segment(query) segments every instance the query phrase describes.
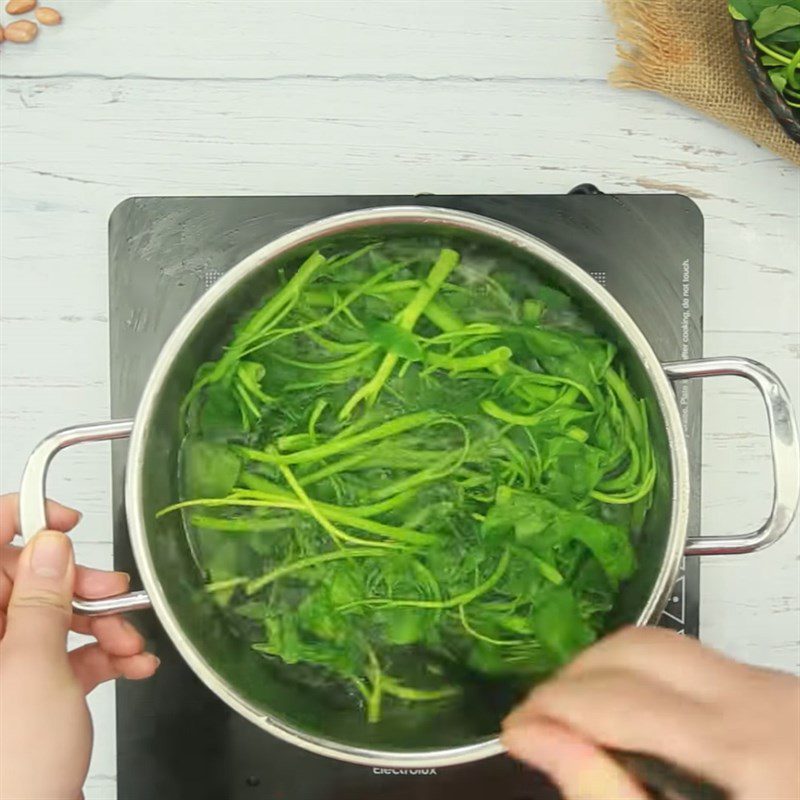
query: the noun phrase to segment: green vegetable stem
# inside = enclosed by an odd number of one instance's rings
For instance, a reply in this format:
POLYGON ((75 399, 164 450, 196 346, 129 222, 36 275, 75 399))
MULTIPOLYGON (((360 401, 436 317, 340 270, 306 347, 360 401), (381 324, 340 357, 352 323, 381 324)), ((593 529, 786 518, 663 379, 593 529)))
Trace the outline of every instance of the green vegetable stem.
POLYGON ((207 601, 264 665, 303 663, 343 688, 373 724, 405 705, 462 703, 465 671, 486 681, 531 681, 545 676, 602 633, 619 587, 637 567, 632 543, 647 514, 657 476, 646 410, 612 344, 597 336, 569 297, 505 258, 402 239, 307 255, 288 279, 237 326, 215 359, 200 367, 181 407, 180 495, 157 515, 181 514, 203 577, 207 601))

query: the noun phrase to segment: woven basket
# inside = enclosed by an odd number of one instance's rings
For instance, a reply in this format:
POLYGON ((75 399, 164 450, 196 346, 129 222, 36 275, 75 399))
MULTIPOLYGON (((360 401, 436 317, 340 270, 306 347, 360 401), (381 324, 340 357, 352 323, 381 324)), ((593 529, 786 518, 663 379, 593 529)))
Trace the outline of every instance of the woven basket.
POLYGON ((795 115, 792 108, 785 101, 782 94, 773 86, 767 71, 761 63, 751 27, 747 20, 733 20, 735 35, 741 55, 747 71, 755 86, 757 94, 790 138, 796 142, 800 143, 800 121, 795 115))

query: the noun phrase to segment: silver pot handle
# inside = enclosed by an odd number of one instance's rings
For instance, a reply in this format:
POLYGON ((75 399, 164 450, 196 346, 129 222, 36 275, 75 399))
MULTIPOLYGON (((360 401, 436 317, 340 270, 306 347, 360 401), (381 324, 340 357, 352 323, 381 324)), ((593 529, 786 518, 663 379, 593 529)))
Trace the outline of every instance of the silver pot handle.
POLYGON ((777 541, 789 529, 800 502, 800 447, 798 443, 798 428, 787 390, 777 375, 761 363, 742 358, 726 357, 667 363, 663 366, 669 378, 675 380, 724 376, 742 377, 753 383, 761 394, 766 407, 772 455, 774 484, 772 507, 767 519, 762 526, 753 532, 728 536, 688 537, 685 551, 685 555, 706 555, 746 553, 764 548, 777 541))
MULTIPOLYGON (((84 424, 56 431, 44 439, 32 452, 23 471, 19 498, 21 535, 26 542, 41 530, 47 527, 46 508, 46 480, 50 462, 57 452, 65 448, 79 443, 127 438, 133 429, 133 420, 120 420, 108 422, 84 424)), ((74 613, 92 616, 116 614, 150 607, 150 601, 145 591, 132 591, 120 595, 93 600, 74 597, 72 605, 74 613)))

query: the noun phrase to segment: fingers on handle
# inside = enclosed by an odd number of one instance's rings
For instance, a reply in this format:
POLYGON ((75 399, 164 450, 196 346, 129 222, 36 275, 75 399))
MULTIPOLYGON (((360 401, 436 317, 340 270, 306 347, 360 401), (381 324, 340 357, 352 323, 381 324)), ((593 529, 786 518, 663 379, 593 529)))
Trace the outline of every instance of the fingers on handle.
MULTIPOLYGON (((82 598, 91 599, 102 598, 121 594, 129 590, 130 576, 124 572, 95 569, 77 565, 75 575, 74 593, 82 598)), ((10 587, 16 576, 17 568, 22 549, 18 547, 9 545, 0 547, 0 581, 8 580, 8 593, 10 596, 10 587)), ((4 583, 0 583, 0 608, 8 603, 8 597, 3 597, 3 589, 4 583)))
POLYGON ((136 655, 144 651, 145 645, 145 640, 132 624, 120 616, 113 616, 92 618, 89 622, 89 631, 95 638, 104 651, 111 655, 124 657, 136 655))
POLYGON ((91 643, 70 652, 68 657, 71 665, 86 695, 101 683, 121 677, 132 680, 144 679, 153 676, 160 662, 152 653, 140 653, 129 656, 116 656, 104 651, 99 643, 91 643))
MULTIPOLYGON (((127 573, 92 569, 78 565, 75 570, 74 594, 87 599, 103 598, 123 593, 129 589, 130 577, 127 573)), ((8 607, 22 549, 11 545, 0 546, 0 638, 2 638, 5 628, 5 609, 8 607)), ((100 619, 73 614, 70 627, 72 631, 93 636, 92 624, 100 619)), ((129 626, 129 630, 136 636, 134 627, 129 626)))
POLYGON ((74 555, 71 540, 62 532, 45 530, 38 533, 23 550, 19 558, 8 607, 6 639, 17 641, 23 646, 30 646, 47 657, 54 657, 57 652, 64 653, 67 633, 71 618, 71 605, 75 575, 74 555))
POLYGON ((75 587, 75 594, 86 599, 95 599, 108 597, 121 594, 129 590, 130 576, 124 572, 99 570, 78 566, 76 574, 75 587))
MULTIPOLYGON (((4 563, 0 561, 0 613, 4 613, 9 603, 13 586, 13 582, 10 576, 4 571, 4 563)), ((0 639, 4 632, 4 627, 0 632, 0 639)))
POLYGON ((504 729, 502 740, 512 756, 546 773, 558 786, 566 800, 647 800, 647 794, 620 766, 594 744, 556 723, 541 718, 504 729))
MULTIPOLYGON (((20 533, 19 514, 19 497, 17 493, 0 495, 0 543, 10 542, 16 534, 20 533)), ((65 532, 71 531, 80 520, 82 515, 77 511, 54 501, 48 500, 46 504, 46 517, 49 528, 65 532)))

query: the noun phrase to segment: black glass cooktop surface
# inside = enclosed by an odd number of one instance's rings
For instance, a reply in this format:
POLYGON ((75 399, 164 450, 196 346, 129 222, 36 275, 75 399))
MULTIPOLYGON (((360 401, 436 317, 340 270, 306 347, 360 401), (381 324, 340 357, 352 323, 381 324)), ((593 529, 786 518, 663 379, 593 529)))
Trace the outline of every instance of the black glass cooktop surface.
MULTIPOLYGON (((191 304, 228 269, 264 243, 304 223, 338 212, 379 205, 417 204, 455 208, 489 216, 531 232, 558 248, 599 281, 623 304, 665 362, 702 356, 703 219, 694 203, 679 195, 603 195, 588 185, 566 195, 207 197, 149 197, 128 199, 115 209, 109 223, 111 404, 113 418, 131 416, 162 343, 191 304)), ((163 664, 151 681, 117 683, 118 800, 153 800, 158 797, 203 800, 467 800, 549 800, 558 796, 545 779, 504 757, 432 771, 403 771, 345 764, 311 754, 279 741, 232 712, 194 676, 181 660, 151 612, 141 612, 136 618, 163 664)), ((699 382, 686 382, 678 386, 678 398, 688 439, 693 493, 690 529, 696 531, 699 523, 701 401, 699 382)), ((695 636, 698 631, 699 568, 695 558, 684 565, 661 624, 695 636)), ((115 521, 114 552, 116 567, 137 577, 121 509, 125 442, 114 445, 113 465, 115 521)))

